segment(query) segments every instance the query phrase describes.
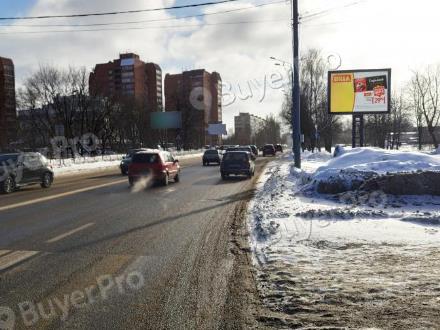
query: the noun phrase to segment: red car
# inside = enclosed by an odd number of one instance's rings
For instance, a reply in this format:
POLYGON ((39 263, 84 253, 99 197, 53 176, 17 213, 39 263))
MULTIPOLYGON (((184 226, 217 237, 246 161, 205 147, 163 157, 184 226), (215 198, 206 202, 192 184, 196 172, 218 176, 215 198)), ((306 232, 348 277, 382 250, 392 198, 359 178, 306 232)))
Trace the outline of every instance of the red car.
POLYGON ((153 181, 161 183, 163 185, 168 185, 170 179, 174 180, 174 182, 179 182, 180 176, 180 166, 178 160, 173 157, 170 152, 155 150, 146 150, 134 154, 128 169, 128 176, 130 185, 133 185, 137 181, 141 179, 151 177, 153 181))

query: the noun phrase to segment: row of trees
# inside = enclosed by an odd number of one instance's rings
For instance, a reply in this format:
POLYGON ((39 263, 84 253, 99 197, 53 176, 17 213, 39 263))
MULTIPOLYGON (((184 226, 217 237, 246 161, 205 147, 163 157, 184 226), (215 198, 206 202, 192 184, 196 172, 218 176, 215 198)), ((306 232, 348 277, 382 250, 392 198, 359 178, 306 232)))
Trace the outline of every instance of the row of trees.
MULTIPOLYGON (((300 110, 301 122, 301 130, 304 137, 303 148, 312 149, 324 147, 328 151, 330 151, 334 141, 338 134, 342 129, 341 117, 329 115, 327 109, 327 78, 328 66, 327 62, 321 55, 320 51, 316 49, 310 49, 302 56, 301 61, 300 84, 301 88, 300 92, 301 106, 300 110)), ((291 111, 292 89, 290 88, 286 94, 281 113, 283 120, 292 130, 291 111)))
MULTIPOLYGON (((385 148, 398 149, 402 142, 402 133, 417 130, 418 146, 421 150, 423 143, 430 143, 437 149, 440 143, 437 130, 440 120, 440 66, 434 67, 429 67, 422 71, 415 71, 409 83, 401 90, 392 94, 391 105, 391 112, 387 114, 365 116, 365 140, 368 145, 385 148), (428 133, 429 139, 424 138, 424 130, 428 133)), ((327 87, 327 80, 328 64, 318 49, 310 49, 302 56, 300 78, 301 88, 300 92, 301 104, 301 128, 304 139, 303 147, 310 149, 323 147, 330 152, 333 143, 340 143, 351 144, 351 136, 346 132, 351 129, 351 125, 340 116, 332 116, 328 114, 327 87)), ((284 122, 291 128, 291 87, 286 94, 282 109, 281 116, 284 122)))
POLYGON ((17 102, 19 113, 22 144, 27 147, 34 149, 50 145, 51 139, 62 134, 69 141, 76 141, 78 137, 88 134, 93 134, 101 140, 102 148, 124 149, 128 146, 139 146, 145 141, 152 141, 156 138, 146 124, 149 120, 148 114, 142 101, 124 97, 113 98, 90 94, 88 88, 88 75, 85 68, 70 68, 66 70, 59 69, 52 66, 43 65, 25 81, 22 88, 17 91, 17 102))
POLYGON ((366 140, 368 144, 384 148, 398 149, 402 142, 402 133, 416 131, 418 148, 422 150, 423 144, 428 144, 433 145, 436 150, 439 146, 438 128, 440 120, 440 68, 438 67, 429 67, 420 71, 414 71, 411 80, 398 92, 393 94, 391 102, 391 113, 383 115, 367 116, 366 121, 366 140))

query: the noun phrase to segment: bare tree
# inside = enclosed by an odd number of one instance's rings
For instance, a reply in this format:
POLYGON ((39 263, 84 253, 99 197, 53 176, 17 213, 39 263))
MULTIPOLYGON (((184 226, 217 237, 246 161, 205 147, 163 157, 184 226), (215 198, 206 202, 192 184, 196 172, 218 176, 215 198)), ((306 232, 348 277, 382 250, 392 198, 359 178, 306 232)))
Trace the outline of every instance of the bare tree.
MULTIPOLYGON (((411 90, 412 102, 416 116, 417 123, 422 118, 430 136, 433 144, 435 148, 438 148, 439 142, 436 136, 436 129, 438 126, 440 119, 440 72, 440 66, 436 66, 435 68, 429 67, 423 72, 414 72, 410 85, 411 90)), ((419 133, 419 138, 421 137, 421 133, 419 133)))
MULTIPOLYGON (((333 143, 333 139, 340 128, 339 117, 328 114, 327 107, 327 78, 326 74, 329 67, 318 49, 310 49, 302 56, 301 77, 301 107, 300 111, 301 117, 301 129, 305 139, 305 143, 308 148, 313 149, 320 146, 323 140, 326 150, 330 151, 333 143)), ((281 114, 284 121, 291 127, 291 88, 286 95, 281 114)))
POLYGON ((399 149, 401 144, 401 137, 403 132, 411 129, 412 125, 411 120, 409 114, 408 106, 405 100, 402 91, 398 94, 394 94, 391 101, 390 126, 390 132, 388 140, 388 146, 392 149, 399 149))
POLYGON ((423 113, 421 104, 421 100, 420 93, 417 86, 416 80, 413 77, 409 83, 408 87, 409 93, 409 102, 411 109, 412 107, 413 116, 415 120, 417 130, 418 142, 418 149, 421 150, 423 141, 423 113))
POLYGON ((80 99, 84 99, 87 94, 87 82, 84 68, 76 69, 71 67, 67 70, 62 70, 52 66, 44 65, 40 65, 38 71, 33 74, 24 82, 24 87, 18 93, 19 104, 21 109, 28 111, 31 122, 38 131, 51 137, 55 136, 57 132, 56 126, 61 125, 64 131, 64 135, 68 138, 74 138, 74 123, 80 113, 78 104, 80 99))

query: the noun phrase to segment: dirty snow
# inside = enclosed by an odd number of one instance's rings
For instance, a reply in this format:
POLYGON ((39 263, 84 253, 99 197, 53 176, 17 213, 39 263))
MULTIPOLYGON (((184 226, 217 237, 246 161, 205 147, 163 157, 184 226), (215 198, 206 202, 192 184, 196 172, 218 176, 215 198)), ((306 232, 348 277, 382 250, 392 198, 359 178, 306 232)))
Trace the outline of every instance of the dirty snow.
POLYGON ((259 293, 270 315, 262 319, 267 325, 277 328, 298 328, 331 327, 397 329, 438 329, 440 322, 440 198, 432 196, 411 196, 395 197, 376 192, 365 195, 359 195, 353 192, 329 196, 320 195, 303 189, 317 171, 351 167, 356 169, 388 171, 413 166, 424 169, 440 166, 440 162, 426 154, 421 155, 383 152, 369 149, 354 150, 334 159, 328 153, 304 154, 302 170, 293 169, 291 156, 270 163, 260 180, 256 196, 249 209, 249 222, 252 248, 256 270, 259 293), (358 159, 362 159, 372 164, 362 164, 358 159))

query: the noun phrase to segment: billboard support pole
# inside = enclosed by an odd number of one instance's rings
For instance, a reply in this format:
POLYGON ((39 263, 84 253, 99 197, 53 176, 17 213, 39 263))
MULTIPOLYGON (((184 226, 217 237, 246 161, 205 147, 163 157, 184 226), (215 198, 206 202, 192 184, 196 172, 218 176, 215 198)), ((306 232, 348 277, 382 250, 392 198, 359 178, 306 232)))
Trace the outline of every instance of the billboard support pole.
POLYGON ((363 114, 353 114, 352 129, 352 148, 356 148, 357 146, 357 140, 359 140, 359 145, 360 147, 364 147, 364 118, 363 114))
POLYGON ((292 29, 293 54, 292 87, 292 107, 291 112, 293 133, 293 143, 294 163, 296 168, 301 168, 301 134, 300 111, 300 101, 299 64, 299 30, 298 32, 299 25, 298 0, 291 0, 292 4, 292 16, 293 20, 292 29))

